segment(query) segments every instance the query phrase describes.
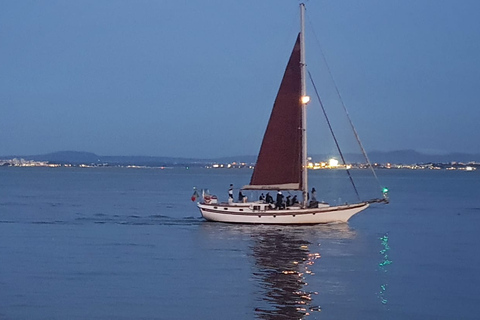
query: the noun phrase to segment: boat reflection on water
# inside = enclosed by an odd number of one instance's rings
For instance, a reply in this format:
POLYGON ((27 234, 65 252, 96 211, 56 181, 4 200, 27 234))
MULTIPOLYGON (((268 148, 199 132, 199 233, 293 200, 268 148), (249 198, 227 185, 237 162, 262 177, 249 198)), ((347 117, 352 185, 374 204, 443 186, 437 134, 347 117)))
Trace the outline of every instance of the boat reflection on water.
POLYGON ((251 253, 255 261, 254 271, 252 275, 254 281, 259 287, 258 305, 255 309, 255 314, 258 319, 304 319, 313 314, 322 310, 315 298, 320 289, 308 284, 315 276, 314 270, 319 266, 314 266, 317 260, 321 258, 320 247, 319 245, 322 239, 330 238, 349 238, 354 237, 355 233, 349 229, 348 225, 333 225, 331 226, 301 227, 291 227, 285 228, 279 227, 263 228, 259 234, 255 235, 251 253))
POLYGON ((336 244, 339 240, 354 239, 357 234, 346 224, 339 224, 303 226, 220 224, 207 222, 202 224, 202 231, 209 245, 214 244, 216 249, 223 248, 229 252, 235 252, 235 257, 240 252, 244 251, 250 264, 250 276, 253 292, 251 299, 254 314, 256 319, 302 319, 315 318, 315 314, 321 311, 321 297, 326 293, 321 291, 325 279, 316 279, 315 271, 322 273, 321 266, 317 263, 322 261, 321 244, 325 245, 326 255, 331 257, 333 248, 330 244, 336 244))
POLYGON ((321 307, 311 307, 312 295, 319 293, 317 292, 305 290, 308 285, 307 280, 307 275, 314 275, 310 268, 316 259, 320 257, 320 253, 310 253, 311 243, 282 233, 272 233, 259 237, 252 249, 252 254, 255 259, 255 263, 256 271, 253 272, 253 277, 260 286, 261 295, 261 299, 265 306, 256 308, 255 311, 258 319, 297 319, 309 314, 315 310, 319 311, 321 307))

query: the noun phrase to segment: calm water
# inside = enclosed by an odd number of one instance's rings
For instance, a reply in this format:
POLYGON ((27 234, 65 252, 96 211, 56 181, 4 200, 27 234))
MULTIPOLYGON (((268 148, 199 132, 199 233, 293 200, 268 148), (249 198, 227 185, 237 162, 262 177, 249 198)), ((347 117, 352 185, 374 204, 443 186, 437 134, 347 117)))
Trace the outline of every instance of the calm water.
MULTIPOLYGON (((210 191, 224 197, 229 184, 242 185, 248 183, 250 170, 125 169, 103 168, 78 169, 72 168, 0 168, 0 319, 479 319, 477 307, 480 303, 480 259, 478 253, 480 218, 480 172, 416 171, 378 171, 379 177, 390 189, 391 205, 368 208, 344 225, 298 227, 288 226, 243 226, 204 222, 191 200, 192 187, 208 187, 210 191)), ((333 192, 343 188, 339 178, 344 172, 314 172, 311 181, 329 202, 346 201, 333 192), (333 181, 333 187, 325 190, 319 181, 333 181)), ((360 187, 366 186, 365 172, 357 172, 360 187)))

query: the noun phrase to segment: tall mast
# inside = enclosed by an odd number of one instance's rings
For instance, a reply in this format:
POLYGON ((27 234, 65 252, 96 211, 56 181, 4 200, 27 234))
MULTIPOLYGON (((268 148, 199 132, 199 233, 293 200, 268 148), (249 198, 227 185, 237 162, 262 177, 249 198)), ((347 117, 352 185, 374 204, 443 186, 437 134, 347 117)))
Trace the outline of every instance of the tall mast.
POLYGON ((301 78, 301 96, 302 118, 302 162, 302 187, 303 205, 305 208, 308 204, 308 189, 307 156, 307 130, 306 107, 309 99, 306 94, 306 73, 305 50, 305 43, 304 39, 305 27, 304 19, 305 15, 305 4, 301 2, 300 7, 300 20, 301 24, 300 41, 300 56, 301 78))

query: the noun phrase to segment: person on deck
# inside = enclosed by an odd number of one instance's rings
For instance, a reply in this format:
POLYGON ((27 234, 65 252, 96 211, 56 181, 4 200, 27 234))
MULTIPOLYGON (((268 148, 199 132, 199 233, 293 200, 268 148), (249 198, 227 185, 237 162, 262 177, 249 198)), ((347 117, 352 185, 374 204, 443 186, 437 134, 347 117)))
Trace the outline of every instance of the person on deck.
POLYGON ((284 205, 283 201, 284 197, 281 191, 278 191, 276 200, 276 204, 275 204, 277 209, 284 209, 284 205))
POLYGON ((233 188, 233 184, 230 184, 229 191, 228 189, 228 194, 229 198, 228 199, 228 203, 230 203, 234 202, 233 188))
POLYGON ((311 191, 311 201, 313 202, 317 202, 316 195, 316 189, 313 187, 311 191))
POLYGON ((262 192, 259 198, 259 201, 264 202, 265 202, 265 197, 263 193, 262 192))
POLYGON ((270 192, 267 192, 266 197, 266 203, 271 204, 273 204, 274 203, 273 198, 269 193, 270 192))
POLYGON ((299 202, 297 198, 297 195, 294 195, 292 199, 292 205, 298 204, 299 202))
POLYGON ((311 193, 311 199, 309 203, 309 207, 313 208, 318 206, 318 202, 316 198, 316 192, 315 188, 312 188, 311 193))
POLYGON ((241 204, 243 202, 244 204, 247 200, 247 197, 244 195, 243 194, 241 190, 240 189, 238 196, 238 200, 241 204))

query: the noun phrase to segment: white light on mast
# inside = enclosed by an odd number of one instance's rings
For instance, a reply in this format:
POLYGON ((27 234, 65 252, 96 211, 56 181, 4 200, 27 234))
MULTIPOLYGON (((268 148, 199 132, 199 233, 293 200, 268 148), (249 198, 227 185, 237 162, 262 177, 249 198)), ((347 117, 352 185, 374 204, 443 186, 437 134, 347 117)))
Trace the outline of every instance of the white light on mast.
POLYGON ((309 103, 310 99, 310 97, 306 95, 304 96, 302 96, 301 99, 302 104, 306 104, 309 103))

